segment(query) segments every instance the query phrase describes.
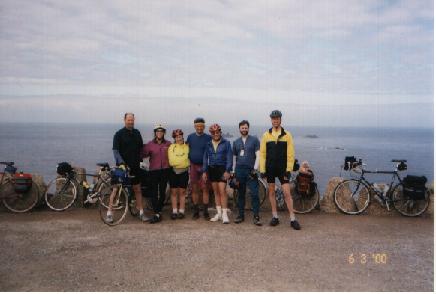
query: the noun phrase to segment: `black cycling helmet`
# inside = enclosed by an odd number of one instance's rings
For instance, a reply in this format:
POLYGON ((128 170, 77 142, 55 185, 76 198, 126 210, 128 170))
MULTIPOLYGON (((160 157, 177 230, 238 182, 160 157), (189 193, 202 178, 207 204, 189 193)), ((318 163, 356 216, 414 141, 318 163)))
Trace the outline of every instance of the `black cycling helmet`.
POLYGON ((281 118, 282 116, 282 115, 281 111, 277 110, 273 110, 270 115, 270 118, 277 118, 277 117, 281 118))
POLYGON ((198 117, 194 120, 194 124, 197 123, 205 123, 205 121, 202 117, 198 117))

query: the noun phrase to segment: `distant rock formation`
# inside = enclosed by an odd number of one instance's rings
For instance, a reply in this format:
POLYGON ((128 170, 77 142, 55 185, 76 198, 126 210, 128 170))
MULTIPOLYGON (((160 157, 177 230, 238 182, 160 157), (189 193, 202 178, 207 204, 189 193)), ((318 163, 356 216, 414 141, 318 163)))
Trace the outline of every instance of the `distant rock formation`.
POLYGON ((310 135, 305 135, 305 138, 310 138, 314 139, 319 138, 317 135, 313 134, 308 134, 310 135))

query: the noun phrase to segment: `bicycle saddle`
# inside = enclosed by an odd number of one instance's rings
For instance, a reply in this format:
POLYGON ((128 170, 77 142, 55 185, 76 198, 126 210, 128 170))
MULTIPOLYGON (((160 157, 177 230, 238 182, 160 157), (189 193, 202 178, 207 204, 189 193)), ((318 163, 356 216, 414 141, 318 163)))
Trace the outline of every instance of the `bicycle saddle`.
POLYGON ((0 162, 0 164, 8 166, 12 166, 16 163, 12 162, 0 162))
POLYGON ((407 160, 403 159, 392 159, 391 163, 392 162, 396 162, 400 163, 403 162, 407 162, 407 160))
POLYGON ((106 162, 102 162, 104 163, 97 163, 96 165, 101 167, 105 167, 109 168, 109 164, 106 162))

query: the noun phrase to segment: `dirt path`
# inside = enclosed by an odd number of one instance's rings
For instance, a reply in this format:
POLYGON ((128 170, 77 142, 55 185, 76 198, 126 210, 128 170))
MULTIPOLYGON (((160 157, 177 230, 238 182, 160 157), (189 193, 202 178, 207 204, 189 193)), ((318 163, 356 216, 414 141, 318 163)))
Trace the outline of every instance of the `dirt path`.
MULTIPOLYGON (((350 216, 316 213, 300 216, 303 231, 292 231, 285 221, 285 214, 281 215, 282 224, 274 228, 268 226, 256 227, 251 224, 249 214, 245 223, 225 225, 199 220, 172 221, 166 216, 162 223, 153 225, 140 223, 129 216, 125 223, 116 227, 108 227, 100 221, 96 210, 76 209, 61 213, 38 211, 27 214, 0 213, 0 291, 242 291, 432 291, 434 287, 433 272, 433 218, 423 218, 350 216), (349 254, 354 254, 354 264, 349 263, 349 254), (372 254, 386 254, 386 264, 382 255, 376 255, 373 260, 372 254)), ((263 212, 263 223, 269 221, 269 213, 263 212)))

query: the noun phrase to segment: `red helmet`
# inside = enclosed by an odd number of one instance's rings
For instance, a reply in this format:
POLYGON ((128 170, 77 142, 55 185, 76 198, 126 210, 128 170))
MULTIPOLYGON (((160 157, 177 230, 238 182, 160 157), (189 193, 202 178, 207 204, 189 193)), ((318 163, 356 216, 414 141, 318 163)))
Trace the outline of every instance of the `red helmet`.
POLYGON ((211 133, 218 132, 216 131, 221 132, 221 128, 218 124, 214 124, 210 126, 209 131, 211 133))
POLYGON ((173 130, 172 135, 173 138, 175 139, 178 135, 182 135, 183 137, 183 131, 180 129, 175 129, 177 130, 173 130))

